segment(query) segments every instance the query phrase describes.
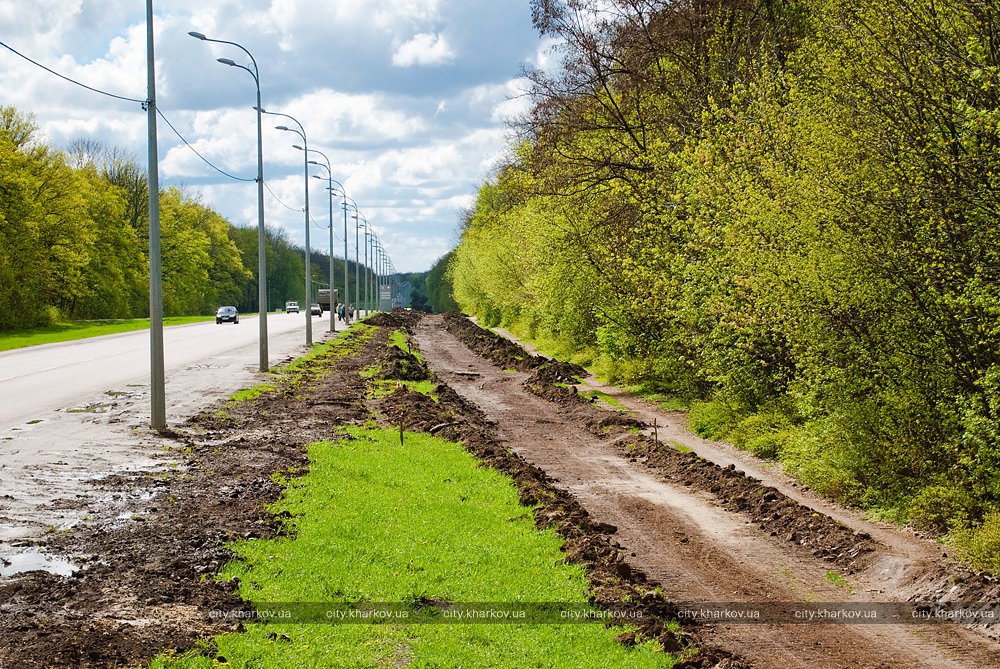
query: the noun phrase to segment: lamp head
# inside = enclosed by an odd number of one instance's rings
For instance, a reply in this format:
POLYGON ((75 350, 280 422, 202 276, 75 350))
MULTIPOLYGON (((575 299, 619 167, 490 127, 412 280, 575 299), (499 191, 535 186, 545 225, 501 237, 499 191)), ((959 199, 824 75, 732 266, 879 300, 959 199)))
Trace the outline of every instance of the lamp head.
POLYGON ((293 144, 292 147, 299 150, 304 150, 302 146, 295 144, 293 144))
POLYGON ((236 64, 232 59, 226 58, 218 58, 217 61, 223 64, 231 66, 236 66, 236 64))
POLYGON ((191 31, 187 33, 193 37, 197 39, 202 40, 204 41, 208 39, 205 35, 199 32, 191 31))
POLYGON ((280 126, 275 126, 276 129, 284 131, 289 131, 289 128, 283 125, 278 125, 280 126))

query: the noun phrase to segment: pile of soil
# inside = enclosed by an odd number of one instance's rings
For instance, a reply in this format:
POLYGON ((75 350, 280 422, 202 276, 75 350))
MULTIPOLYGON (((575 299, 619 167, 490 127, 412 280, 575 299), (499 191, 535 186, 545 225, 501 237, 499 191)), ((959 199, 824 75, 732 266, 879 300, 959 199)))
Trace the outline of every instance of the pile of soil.
MULTIPOLYGON (((730 466, 721 467, 690 452, 682 452, 635 431, 651 429, 649 425, 624 413, 594 406, 592 400, 557 384, 574 383, 568 378, 585 376, 588 372, 577 366, 538 357, 543 362, 523 385, 533 393, 561 404, 568 420, 585 421, 593 434, 609 438, 630 460, 649 467, 661 480, 679 483, 714 495, 723 508, 745 514, 753 523, 772 536, 781 538, 805 553, 829 561, 851 574, 864 571, 884 548, 867 533, 854 531, 826 515, 800 504, 780 491, 730 466)), ((976 571, 952 560, 944 559, 911 574, 906 596, 910 602, 955 602, 980 603, 1000 601, 1000 577, 976 571)), ((472 350, 500 335, 481 328, 459 314, 448 315, 448 330, 472 350)), ((499 350, 505 352, 499 361, 490 355, 480 355, 504 368, 509 357, 515 359, 531 355, 516 343, 505 339, 508 345, 490 344, 486 353, 499 350)))
POLYGON ((421 316, 420 312, 416 312, 396 307, 390 312, 379 312, 365 319, 363 322, 368 325, 378 327, 393 329, 404 329, 412 332, 412 327, 419 321, 421 316))
POLYGON ((444 314, 445 329, 463 342, 467 347, 478 355, 505 369, 515 369, 519 371, 532 371, 546 362, 548 358, 532 355, 510 340, 495 333, 477 326, 464 315, 457 312, 449 312, 444 314))
MULTIPOLYGON (((523 386, 535 394, 563 405, 568 419, 585 422, 595 435, 615 440, 615 445, 636 462, 647 465, 663 480, 680 483, 713 494, 724 508, 746 514, 753 522, 772 535, 782 537, 810 555, 823 558, 853 573, 863 570, 879 545, 869 535, 855 532, 834 520, 796 502, 777 490, 731 467, 723 468, 692 453, 683 453, 634 431, 651 427, 620 411, 612 411, 598 407, 567 384, 575 384, 589 373, 580 366, 552 360, 537 366, 523 386)), ((499 336, 463 319, 466 326, 450 325, 447 329, 471 349, 480 341, 499 336)), ((527 356, 527 352, 511 340, 504 349, 512 355, 527 356)))
POLYGON ((633 461, 643 463, 657 472, 662 479, 713 493, 724 509, 745 514, 756 524, 772 535, 793 543, 811 554, 835 564, 852 574, 864 570, 879 546, 868 534, 856 532, 832 519, 796 502, 777 490, 739 471, 732 465, 724 468, 703 459, 692 453, 682 453, 642 435, 631 435, 616 441, 616 445, 633 461))

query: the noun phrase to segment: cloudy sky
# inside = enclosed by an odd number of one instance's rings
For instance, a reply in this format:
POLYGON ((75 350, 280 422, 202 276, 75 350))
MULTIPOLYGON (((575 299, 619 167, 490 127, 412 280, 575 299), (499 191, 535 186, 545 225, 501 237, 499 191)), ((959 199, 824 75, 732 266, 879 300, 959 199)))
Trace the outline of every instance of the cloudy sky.
MULTIPOLYGON (((250 179, 256 176, 256 119, 254 79, 247 72, 215 62, 220 56, 248 66, 251 61, 236 47, 199 41, 188 35, 189 30, 244 45, 259 64, 264 109, 292 115, 304 125, 310 146, 328 155, 335 175, 374 227, 399 271, 423 271, 455 244, 459 218, 506 149, 507 121, 527 108, 521 67, 544 64, 546 49, 531 26, 529 0, 154 0, 158 105, 165 116, 202 155, 228 173, 250 179)), ((131 98, 146 98, 145 3, 141 0, 0 0, 0 41, 60 73, 95 88, 131 98)), ((146 116, 138 104, 108 98, 72 85, 0 48, 0 103, 34 115, 45 140, 62 149, 81 137, 130 150, 143 165, 146 157, 146 116)), ((161 186, 180 185, 238 225, 256 225, 256 186, 224 177, 203 162, 161 121, 158 126, 161 186)), ((303 154, 292 147, 300 138, 273 128, 289 120, 265 116, 263 140, 265 161, 265 213, 268 225, 281 226, 300 245, 304 238, 303 154)), ((323 181, 309 179, 313 245, 327 250, 329 209, 323 181)), ((342 213, 336 226, 338 255, 343 255, 342 213)))

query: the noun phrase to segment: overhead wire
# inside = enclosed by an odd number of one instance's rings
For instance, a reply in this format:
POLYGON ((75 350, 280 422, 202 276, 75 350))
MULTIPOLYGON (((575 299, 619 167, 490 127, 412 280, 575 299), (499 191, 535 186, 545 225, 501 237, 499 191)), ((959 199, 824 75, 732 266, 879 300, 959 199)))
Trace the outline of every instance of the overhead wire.
POLYGON ((270 187, 267 181, 264 182, 264 187, 279 204, 289 210, 292 211, 302 212, 304 208, 296 208, 288 205, 283 202, 274 192, 270 187))
POLYGON ((148 100, 128 97, 115 94, 89 86, 62 74, 34 60, 5 43, 0 40, 0 45, 7 49, 16 55, 38 67, 66 81, 96 93, 117 99, 137 103, 143 105, 144 110, 148 100))
POLYGON ((157 113, 166 123, 182 142, 186 146, 197 156, 210 167, 221 174, 231 179, 242 182, 256 182, 256 178, 247 178, 239 177, 229 173, 215 165, 194 148, 194 146, 188 142, 174 126, 159 108, 156 109, 157 113))
MULTIPOLYGON (((142 99, 119 95, 90 86, 54 70, 22 53, 1 40, 0 45, 24 60, 67 82, 95 93, 115 99, 140 104, 144 110, 148 108, 148 99, 142 99)), ((191 150, 197 157, 214 170, 226 177, 241 182, 256 182, 257 178, 245 178, 234 175, 217 166, 200 153, 174 126, 161 109, 157 107, 156 111, 158 115, 187 148, 191 150)), ((279 198, 265 181, 263 185, 274 199, 282 206, 292 211, 303 211, 286 204, 279 198)), ((321 225, 311 216, 309 217, 317 228, 328 229, 330 225, 321 225)), ((335 228, 334 234, 337 239, 341 239, 335 228)))
MULTIPOLYGON (((4 42, 0 41, 0 45, 26 61, 74 85, 99 94, 116 99, 140 104, 144 110, 148 108, 148 99, 141 99, 118 95, 90 86, 56 71, 20 52, 4 42)), ((184 138, 159 107, 156 108, 157 114, 179 138, 181 142, 210 167, 221 174, 233 180, 244 182, 255 182, 257 179, 239 177, 229 173, 214 164, 195 149, 193 145, 184 138)))

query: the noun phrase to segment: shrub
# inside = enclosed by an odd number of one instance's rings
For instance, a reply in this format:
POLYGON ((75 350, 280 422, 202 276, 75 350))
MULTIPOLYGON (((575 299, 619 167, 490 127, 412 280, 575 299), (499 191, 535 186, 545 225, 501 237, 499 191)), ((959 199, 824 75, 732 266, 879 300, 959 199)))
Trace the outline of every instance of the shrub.
POLYGON ((786 415, 776 412, 763 412, 748 416, 740 421, 731 431, 728 437, 736 447, 749 451, 760 458, 777 459, 791 436, 791 421, 786 415))
POLYGON ((841 434, 824 420, 816 420, 789 434, 789 438, 782 451, 784 463, 788 472, 819 493, 847 503, 855 503, 863 491, 863 486, 856 476, 856 457, 849 444, 844 441, 841 434))
POLYGON ((703 402, 696 402, 692 404, 689 416, 689 427, 700 436, 710 439, 721 440, 727 438, 739 419, 734 409, 724 402, 717 400, 703 402))
POLYGON ((989 513, 981 525, 956 531, 953 536, 955 545, 960 557, 967 561, 977 568, 995 573, 1000 573, 1000 512, 989 513))
POLYGON ((938 485, 926 486, 916 494, 910 502, 907 510, 910 523, 919 529, 943 535, 953 528, 967 525, 969 518, 969 508, 973 501, 968 492, 953 485, 938 485))

